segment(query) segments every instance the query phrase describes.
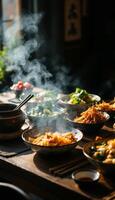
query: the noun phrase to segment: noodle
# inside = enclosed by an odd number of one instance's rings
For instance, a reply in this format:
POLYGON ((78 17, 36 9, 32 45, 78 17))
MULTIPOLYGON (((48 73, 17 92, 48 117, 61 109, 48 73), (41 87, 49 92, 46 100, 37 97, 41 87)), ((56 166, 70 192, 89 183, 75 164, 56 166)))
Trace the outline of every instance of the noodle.
POLYGON ((111 104, 104 101, 103 102, 96 105, 95 106, 96 109, 102 111, 100 110, 105 111, 107 111, 105 112, 110 111, 115 111, 115 103, 111 104))
POLYGON ((75 137, 71 132, 67 132, 63 134, 61 134, 57 132, 51 133, 53 132, 46 132, 45 134, 39 135, 39 136, 35 138, 29 137, 29 141, 33 143, 34 144, 42 146, 61 146, 71 144, 75 142, 76 142, 76 138, 75 137))
POLYGON ((80 117, 76 117, 74 118, 74 122, 83 123, 89 124, 94 123, 94 124, 102 121, 105 121, 106 117, 105 118, 104 114, 99 111, 93 106, 91 107, 85 111, 81 113, 81 116, 80 117))

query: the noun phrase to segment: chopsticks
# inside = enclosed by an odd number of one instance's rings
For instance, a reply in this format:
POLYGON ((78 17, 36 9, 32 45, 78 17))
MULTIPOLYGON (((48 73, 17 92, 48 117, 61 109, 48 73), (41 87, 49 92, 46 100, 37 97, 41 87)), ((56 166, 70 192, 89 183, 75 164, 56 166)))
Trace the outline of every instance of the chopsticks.
POLYGON ((29 94, 21 103, 17 106, 16 107, 14 110, 20 109, 23 105, 27 103, 34 95, 33 94, 29 94))
POLYGON ((114 200, 115 198, 115 191, 112 192, 108 195, 102 198, 102 200, 114 200))
POLYGON ((87 160, 83 159, 85 158, 80 158, 78 159, 77 157, 76 159, 69 161, 63 164, 61 164, 57 166, 50 168, 49 167, 49 172, 56 176, 60 176, 61 177, 69 173, 70 173, 75 170, 87 164, 87 160))

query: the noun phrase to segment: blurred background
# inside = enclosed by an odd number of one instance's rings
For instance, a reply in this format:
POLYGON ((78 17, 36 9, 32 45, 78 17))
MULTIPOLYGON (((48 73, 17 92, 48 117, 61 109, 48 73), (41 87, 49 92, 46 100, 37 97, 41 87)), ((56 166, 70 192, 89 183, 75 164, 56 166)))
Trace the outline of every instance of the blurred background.
POLYGON ((0 46, 1 50, 0 55, 1 85, 0 87, 1 91, 8 89, 8 87, 21 78, 21 74, 14 82, 15 72, 18 67, 18 75, 20 69, 26 75, 30 72, 35 71, 36 75, 41 76, 40 83, 35 85, 39 86, 47 80, 49 84, 53 83, 57 87, 59 86, 64 93, 73 91, 77 87, 81 87, 86 89, 91 93, 96 93, 109 100, 115 96, 115 91, 114 89, 115 81, 115 10, 114 1, 84 0, 0 0, 0 13, 1 17, 0 24, 1 22, 0 31, 0 46), (8 49, 8 54, 5 52, 4 48, 8 49), (39 71, 38 70, 38 60, 40 64, 39 71), (37 72, 34 68, 35 64, 37 67, 37 72), (16 51, 9 51, 13 48, 16 51), (30 62, 34 59, 34 64, 30 62), (4 76, 5 70, 8 71, 4 76), (32 41, 30 45, 28 41, 32 41), (20 49, 21 54, 18 55, 20 49), (16 60, 18 56, 18 61, 13 61, 16 60), (30 66, 31 70, 27 67, 30 66), (43 71, 40 73, 41 68, 43 71), (23 60, 23 63, 19 62, 23 60), (6 70, 7 66, 9 70, 6 70), (45 69, 46 74, 43 69, 45 69), (27 54, 28 49, 29 53, 27 54))

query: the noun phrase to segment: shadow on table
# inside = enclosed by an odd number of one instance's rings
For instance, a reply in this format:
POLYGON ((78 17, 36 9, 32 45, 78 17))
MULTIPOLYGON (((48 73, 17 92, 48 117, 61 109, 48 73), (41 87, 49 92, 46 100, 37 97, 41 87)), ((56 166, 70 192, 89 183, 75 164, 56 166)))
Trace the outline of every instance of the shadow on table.
POLYGON ((49 171, 50 168, 65 164, 75 160, 77 166, 77 162, 78 164, 80 160, 85 159, 84 155, 83 154, 81 149, 75 149, 70 152, 66 152, 58 155, 45 155, 39 154, 39 152, 35 154, 34 158, 34 162, 37 167, 38 168, 40 168, 38 169, 47 173, 51 173, 49 171))

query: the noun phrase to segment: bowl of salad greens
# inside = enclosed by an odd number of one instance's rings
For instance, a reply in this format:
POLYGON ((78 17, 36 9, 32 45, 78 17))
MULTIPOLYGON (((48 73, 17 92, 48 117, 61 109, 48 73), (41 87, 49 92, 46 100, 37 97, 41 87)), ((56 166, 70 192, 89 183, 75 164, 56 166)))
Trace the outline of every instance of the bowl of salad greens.
POLYGON ((87 91, 87 90, 79 88, 76 88, 74 92, 67 94, 61 95, 59 101, 58 100, 59 105, 62 105, 60 106, 68 108, 73 109, 71 108, 76 109, 80 110, 79 109, 81 110, 79 111, 83 111, 85 110, 90 106, 101 101, 101 97, 95 94, 92 94, 87 91))

